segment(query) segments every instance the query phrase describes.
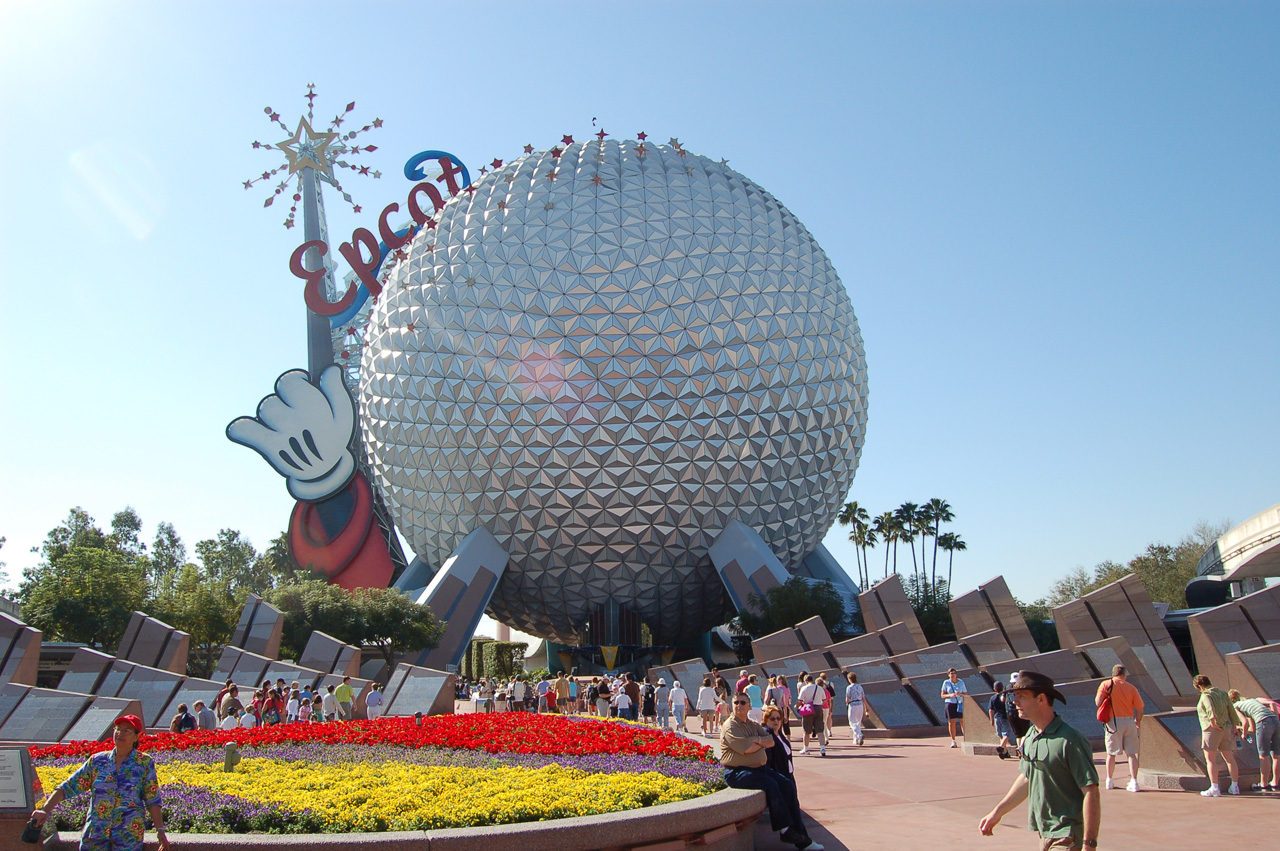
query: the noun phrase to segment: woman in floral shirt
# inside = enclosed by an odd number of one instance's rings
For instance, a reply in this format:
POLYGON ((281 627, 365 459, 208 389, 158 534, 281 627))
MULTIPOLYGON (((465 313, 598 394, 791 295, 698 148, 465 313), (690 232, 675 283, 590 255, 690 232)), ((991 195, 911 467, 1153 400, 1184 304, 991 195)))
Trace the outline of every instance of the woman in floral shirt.
POLYGON ((114 749, 95 754, 55 790, 42 807, 31 813, 37 824, 43 824, 49 812, 64 799, 93 792, 80 845, 81 851, 140 851, 143 847, 145 827, 144 810, 149 812, 156 831, 159 851, 168 851, 169 845, 163 824, 160 795, 155 764, 148 755, 135 749, 144 724, 136 715, 124 715, 115 722, 113 734, 114 749))

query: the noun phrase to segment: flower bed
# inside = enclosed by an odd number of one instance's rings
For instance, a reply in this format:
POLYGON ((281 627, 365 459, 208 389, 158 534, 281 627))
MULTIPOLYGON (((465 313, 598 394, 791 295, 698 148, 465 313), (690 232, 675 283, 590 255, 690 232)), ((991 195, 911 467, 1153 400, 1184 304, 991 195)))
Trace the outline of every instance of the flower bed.
MULTIPOLYGON (((516 713, 428 717, 421 726, 408 719, 289 725, 222 732, 147 735, 139 746, 157 761, 167 827, 174 832, 225 833, 338 833, 449 828, 532 821, 620 811, 695 798, 723 787, 719 767, 706 747, 674 734, 596 719, 516 713), (232 774, 222 771, 223 745, 237 741, 244 759, 232 774)), ((43 787, 50 791, 91 754, 107 747, 101 742, 78 742, 31 750, 43 787)), ((53 820, 59 830, 79 829, 87 802, 82 796, 58 806, 53 820)))

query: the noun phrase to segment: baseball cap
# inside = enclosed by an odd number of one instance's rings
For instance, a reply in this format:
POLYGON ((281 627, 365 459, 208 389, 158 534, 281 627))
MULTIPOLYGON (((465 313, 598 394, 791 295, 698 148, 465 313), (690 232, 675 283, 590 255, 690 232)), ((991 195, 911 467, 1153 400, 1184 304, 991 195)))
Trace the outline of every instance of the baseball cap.
POLYGON ((138 716, 131 714, 120 716, 114 723, 116 725, 121 725, 129 727, 133 729, 138 733, 142 733, 144 729, 144 725, 142 721, 138 716))

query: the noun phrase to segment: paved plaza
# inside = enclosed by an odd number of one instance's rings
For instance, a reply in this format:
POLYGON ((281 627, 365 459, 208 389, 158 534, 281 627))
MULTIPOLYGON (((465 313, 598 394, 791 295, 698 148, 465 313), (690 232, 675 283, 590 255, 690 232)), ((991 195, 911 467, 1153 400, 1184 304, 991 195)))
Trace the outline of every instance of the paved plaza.
MULTIPOLYGON (((795 756, 795 762, 801 805, 810 822, 810 834, 830 851, 873 848, 1018 849, 1025 851, 1038 847, 1037 839, 1028 832, 1025 803, 1008 816, 989 838, 978 834, 978 822, 1004 794, 1017 772, 1017 762, 982 756, 966 756, 962 750, 948 748, 949 739, 868 739, 865 746, 856 749, 844 732, 828 746, 828 757, 795 756)), ((1103 812, 1099 848, 1131 851, 1203 847, 1207 844, 1235 850, 1275 848, 1280 816, 1280 794, 1247 793, 1237 798, 1205 799, 1194 793, 1145 791, 1135 794, 1120 789, 1103 792, 1103 812)), ((756 825, 756 847, 762 851, 793 851, 769 830, 767 817, 756 825)), ((1105 774, 1103 754, 1094 755, 1101 777, 1105 774)), ((1116 779, 1128 780, 1125 770, 1117 769, 1116 779)))

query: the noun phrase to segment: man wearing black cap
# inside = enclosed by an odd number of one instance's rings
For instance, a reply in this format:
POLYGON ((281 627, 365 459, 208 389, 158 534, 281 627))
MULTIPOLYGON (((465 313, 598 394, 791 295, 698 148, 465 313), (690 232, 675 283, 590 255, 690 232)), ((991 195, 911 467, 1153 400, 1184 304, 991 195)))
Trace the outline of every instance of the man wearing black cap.
POLYGON ((1029 828, 1039 834, 1043 849, 1096 849, 1101 813, 1098 773, 1093 763, 1092 747, 1087 738, 1064 722, 1053 709, 1053 701, 1067 702, 1049 677, 1035 671, 1019 671, 1013 688, 1018 713, 1034 726, 1023 742, 1019 776, 1001 801, 980 822, 980 833, 990 836, 1001 818, 1029 797, 1029 828))

